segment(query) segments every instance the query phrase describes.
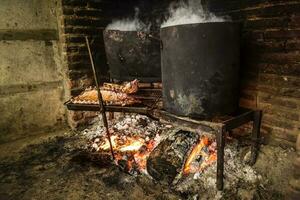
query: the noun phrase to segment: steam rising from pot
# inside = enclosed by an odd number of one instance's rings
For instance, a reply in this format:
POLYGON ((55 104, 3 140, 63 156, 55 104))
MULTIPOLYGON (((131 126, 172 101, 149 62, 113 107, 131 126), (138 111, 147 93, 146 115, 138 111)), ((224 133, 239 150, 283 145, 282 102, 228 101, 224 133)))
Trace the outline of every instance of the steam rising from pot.
POLYGON ((190 0, 186 3, 180 0, 180 2, 175 4, 171 4, 169 8, 169 13, 170 15, 167 20, 162 23, 161 27, 165 27, 178 25, 185 24, 203 23, 210 22, 221 22, 225 21, 225 19, 220 17, 215 16, 213 13, 209 13, 208 11, 204 10, 201 4, 201 0, 190 0))
POLYGON ((151 24, 147 25, 138 19, 139 12, 139 8, 135 8, 135 15, 133 19, 131 18, 127 18, 119 20, 113 20, 111 24, 109 24, 106 28, 106 30, 111 30, 128 31, 145 31, 145 32, 149 31, 151 24))

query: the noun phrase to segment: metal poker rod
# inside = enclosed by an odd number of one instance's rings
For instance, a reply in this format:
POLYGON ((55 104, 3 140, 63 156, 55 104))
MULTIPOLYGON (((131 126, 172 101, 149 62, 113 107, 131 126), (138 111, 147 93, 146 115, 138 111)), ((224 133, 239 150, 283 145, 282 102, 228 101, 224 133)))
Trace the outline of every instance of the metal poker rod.
POLYGON ((94 78, 96 86, 98 96, 99 104, 99 108, 102 115, 103 124, 104 124, 106 131, 107 136, 110 146, 110 148, 113 160, 115 159, 114 153, 111 140, 111 134, 110 136, 108 125, 107 118, 103 101, 102 95, 100 91, 100 87, 99 86, 96 72, 94 64, 94 62, 90 47, 88 38, 89 37, 85 36, 86 43, 90 59, 91 64, 92 66, 94 78))

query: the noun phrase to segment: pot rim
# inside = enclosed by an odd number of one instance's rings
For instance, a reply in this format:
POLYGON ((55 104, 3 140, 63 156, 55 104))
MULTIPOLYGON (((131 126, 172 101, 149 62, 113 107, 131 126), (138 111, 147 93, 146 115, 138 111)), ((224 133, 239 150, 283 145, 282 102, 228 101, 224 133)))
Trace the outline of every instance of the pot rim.
POLYGON ((174 25, 170 26, 160 27, 160 30, 174 27, 187 26, 196 26, 204 24, 207 25, 223 24, 235 24, 240 25, 240 22, 234 21, 225 21, 221 22, 220 21, 216 22, 209 22, 193 23, 182 24, 174 25))

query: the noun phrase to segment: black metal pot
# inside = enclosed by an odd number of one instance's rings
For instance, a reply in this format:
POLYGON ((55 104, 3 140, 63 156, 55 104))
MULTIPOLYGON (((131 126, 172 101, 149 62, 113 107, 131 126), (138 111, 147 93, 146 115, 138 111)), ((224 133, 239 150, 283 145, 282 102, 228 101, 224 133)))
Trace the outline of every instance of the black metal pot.
POLYGON ((213 23, 204 23, 180 25, 161 28, 162 52, 161 50, 162 68, 163 98, 164 108, 170 112, 179 115, 197 118, 209 118, 234 112, 238 106, 238 94, 240 45, 239 41, 240 35, 240 29, 239 24, 231 22, 217 22, 213 23))
POLYGON ((154 82, 161 81, 161 71, 160 48, 160 41, 158 38, 146 33, 137 31, 129 31, 107 30, 103 31, 105 47, 107 59, 109 65, 111 78, 123 81, 128 81, 136 78, 143 82, 154 82))

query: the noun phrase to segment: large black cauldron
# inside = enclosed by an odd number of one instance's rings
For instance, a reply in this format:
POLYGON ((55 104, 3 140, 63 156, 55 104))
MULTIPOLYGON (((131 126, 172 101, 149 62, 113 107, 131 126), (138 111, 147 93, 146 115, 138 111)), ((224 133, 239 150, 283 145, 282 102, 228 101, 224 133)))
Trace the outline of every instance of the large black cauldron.
POLYGON ((135 31, 127 31, 109 30, 105 30, 103 33, 107 60, 109 65, 111 78, 123 81, 128 81, 136 78, 143 82, 152 82, 161 81, 161 73, 160 46, 160 42, 158 38, 143 32, 135 31))
POLYGON ((162 52, 161 51, 162 67, 163 99, 164 107, 169 112, 179 115, 197 118, 209 118, 234 112, 238 106, 238 87, 240 47, 239 40, 240 37, 239 24, 231 22, 216 22, 214 23, 204 23, 180 25, 161 28, 162 52))

